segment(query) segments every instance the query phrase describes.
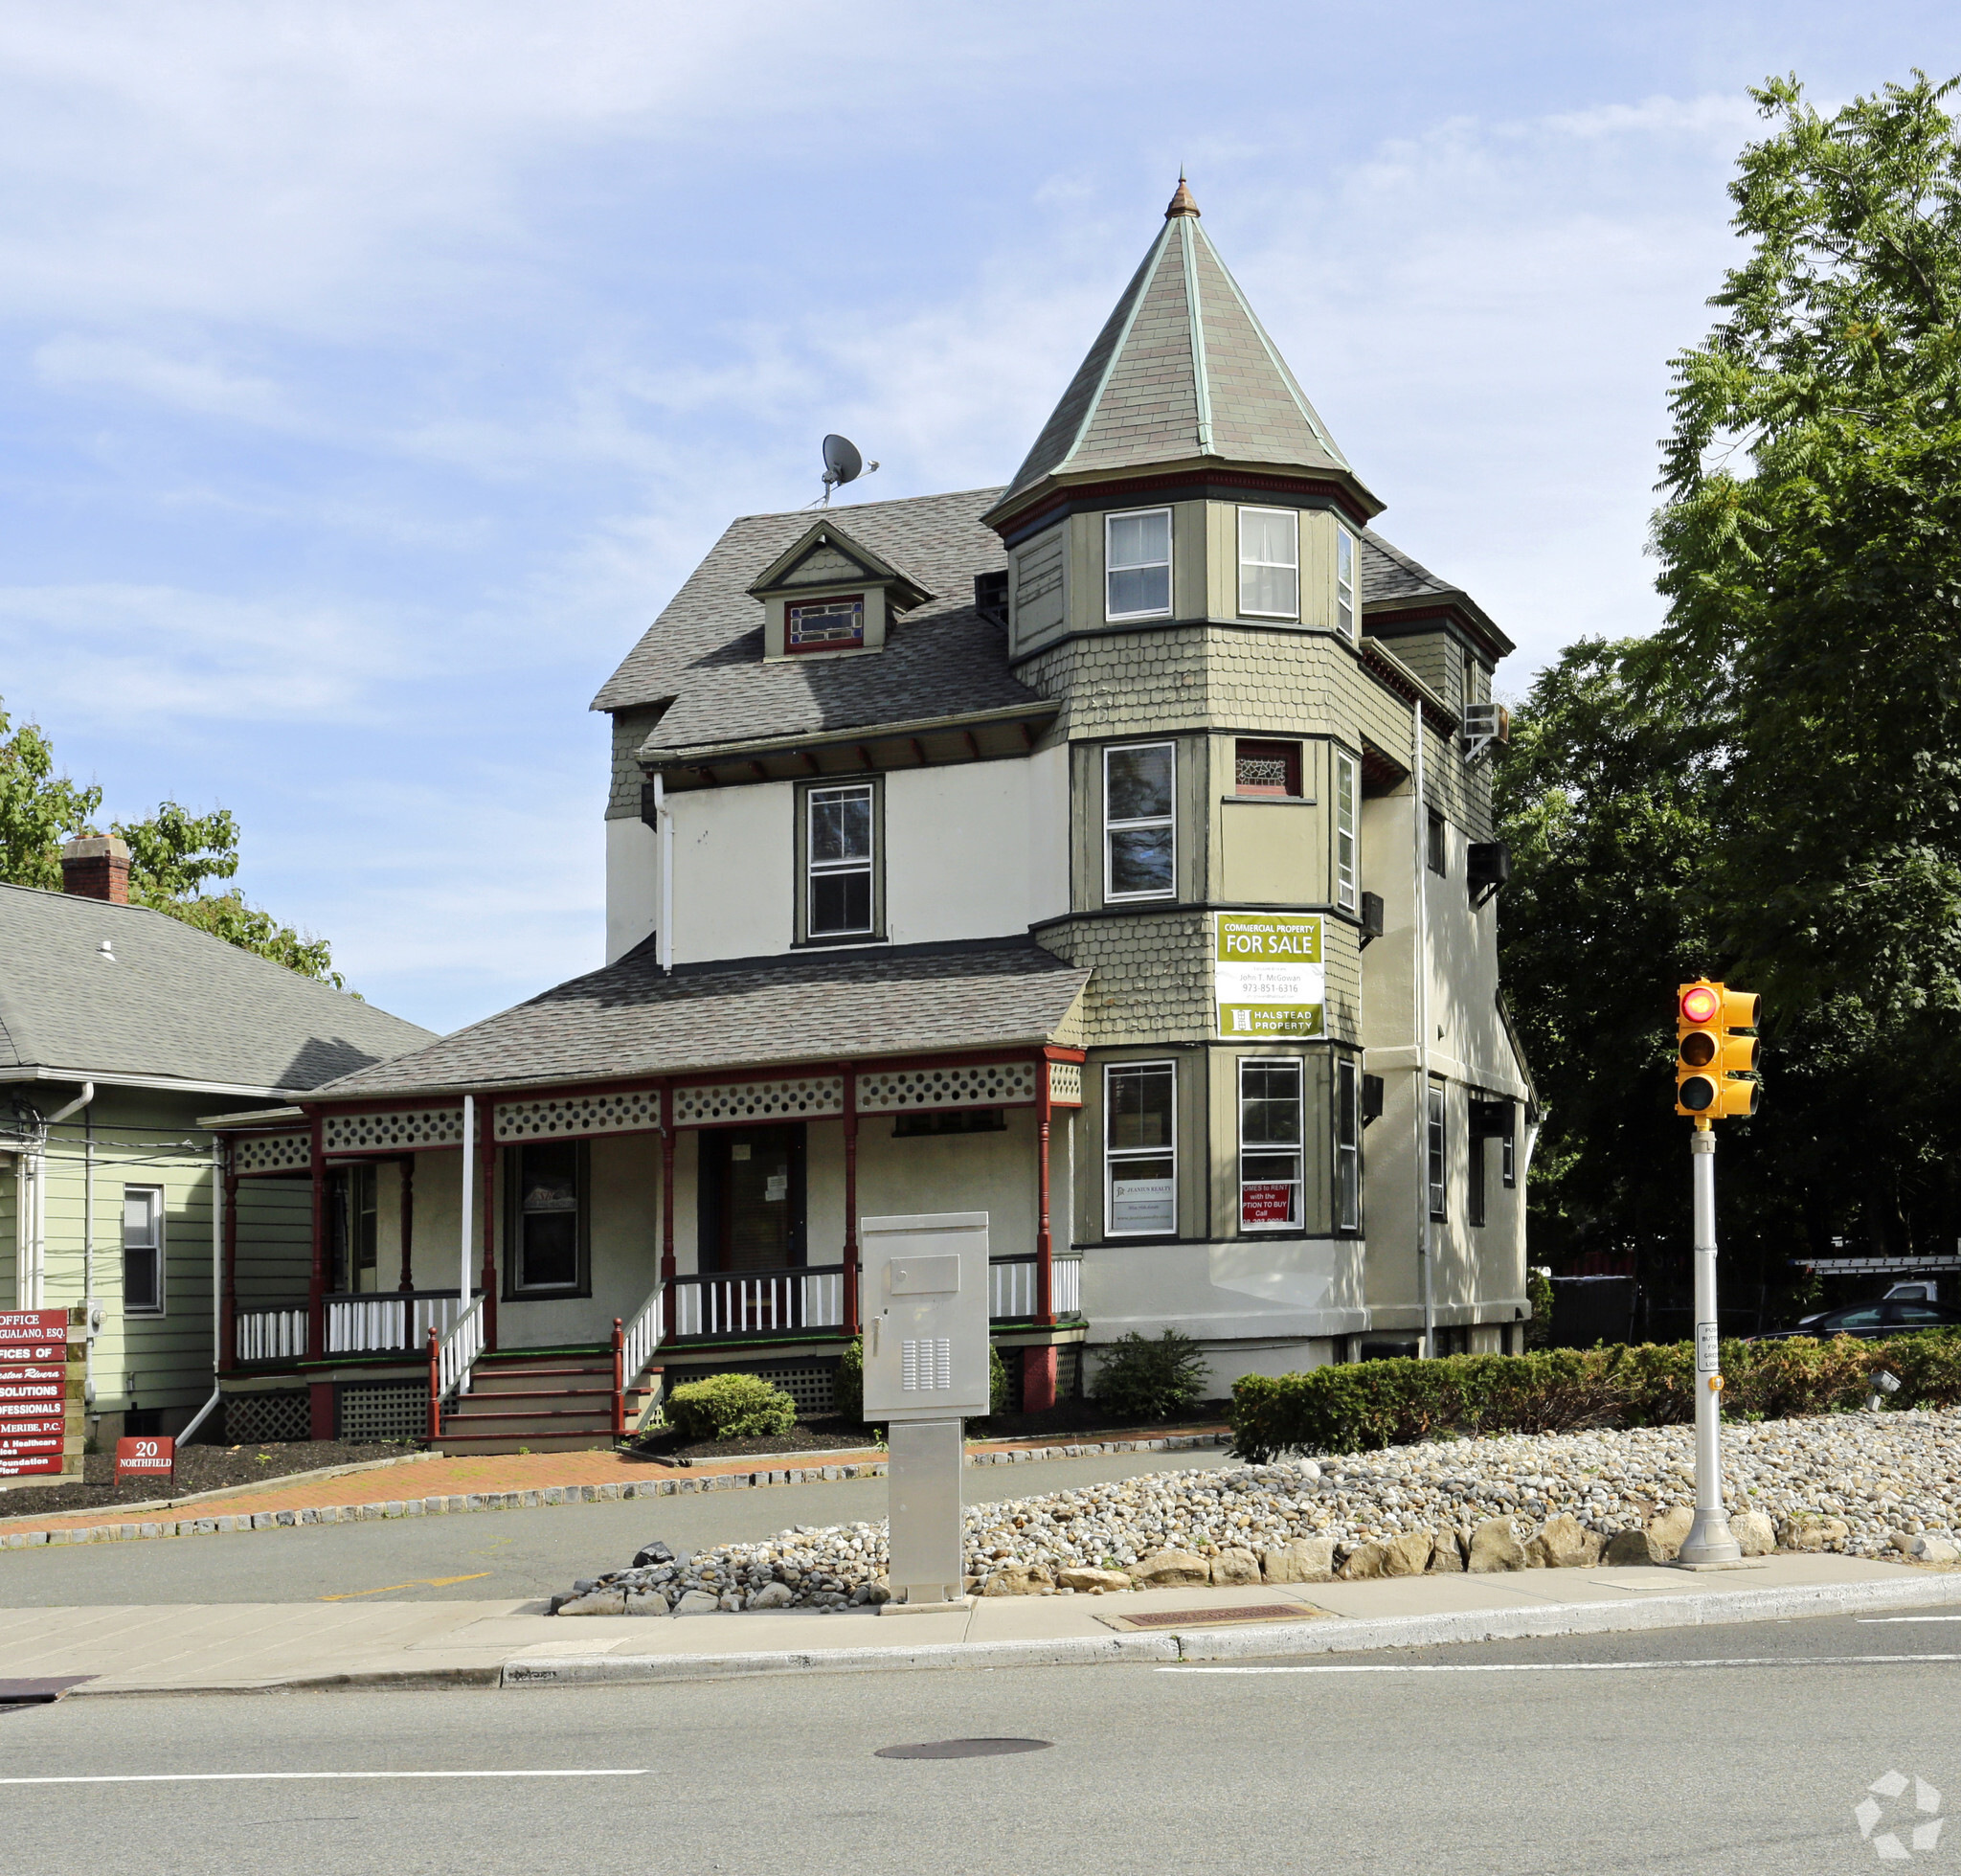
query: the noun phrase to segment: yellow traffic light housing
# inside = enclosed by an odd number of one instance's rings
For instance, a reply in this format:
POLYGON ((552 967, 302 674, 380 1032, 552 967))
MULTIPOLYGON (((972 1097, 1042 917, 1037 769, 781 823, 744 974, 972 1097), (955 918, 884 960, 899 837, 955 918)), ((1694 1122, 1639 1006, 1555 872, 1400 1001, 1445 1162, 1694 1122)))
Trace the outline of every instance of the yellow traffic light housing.
POLYGON ((1757 1038, 1737 1032, 1756 1028, 1762 1000, 1754 993, 1734 990, 1706 979, 1678 986, 1678 1050, 1676 1112, 1704 1123, 1718 1118, 1747 1118, 1757 1112, 1762 1084, 1750 1077, 1757 1064, 1757 1038))

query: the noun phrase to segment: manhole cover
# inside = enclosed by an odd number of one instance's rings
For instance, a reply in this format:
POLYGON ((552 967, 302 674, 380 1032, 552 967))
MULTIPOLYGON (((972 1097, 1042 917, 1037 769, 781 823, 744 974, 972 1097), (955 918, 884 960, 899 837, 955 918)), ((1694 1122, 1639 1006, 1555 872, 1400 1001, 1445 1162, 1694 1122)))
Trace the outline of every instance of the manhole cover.
POLYGON ((875 1756, 894 1759, 948 1759, 1005 1755, 1048 1749, 1053 1742, 1033 1738, 990 1737, 958 1739, 892 1746, 876 1750, 875 1756))

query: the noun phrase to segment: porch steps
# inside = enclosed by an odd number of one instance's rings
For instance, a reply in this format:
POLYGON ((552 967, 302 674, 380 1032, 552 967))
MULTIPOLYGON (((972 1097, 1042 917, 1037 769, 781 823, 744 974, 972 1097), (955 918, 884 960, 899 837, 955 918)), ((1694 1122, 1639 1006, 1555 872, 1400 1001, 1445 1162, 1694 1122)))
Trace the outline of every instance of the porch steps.
MULTIPOLYGON (((614 1444, 611 1350, 575 1351, 556 1349, 484 1355, 477 1361, 467 1393, 442 1416, 440 1447, 446 1452, 493 1454, 609 1449, 614 1444)), ((627 1426, 635 1427, 658 1383, 651 1374, 628 1389, 625 1402, 627 1426)))

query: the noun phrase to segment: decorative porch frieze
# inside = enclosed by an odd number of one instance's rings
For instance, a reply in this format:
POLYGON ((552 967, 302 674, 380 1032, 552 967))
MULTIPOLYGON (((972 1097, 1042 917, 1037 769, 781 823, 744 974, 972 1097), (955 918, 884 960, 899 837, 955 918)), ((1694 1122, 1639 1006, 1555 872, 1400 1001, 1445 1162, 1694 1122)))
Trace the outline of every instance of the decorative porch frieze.
POLYGON ((659 1130, 661 1123, 661 1097, 657 1089, 621 1093, 501 1103, 495 1109, 494 1138, 501 1142, 583 1137, 659 1130))
POLYGON ((1055 1106, 1080 1107, 1083 1102, 1083 1067, 1082 1063, 1053 1060, 1048 1063, 1050 1102, 1055 1106))
POLYGON ((459 1107, 368 1113, 327 1113, 323 1122, 323 1141, 326 1152, 398 1151, 461 1146, 462 1138, 462 1109, 459 1107))
POLYGON ((1029 1061, 947 1067, 889 1070, 859 1074, 857 1080, 857 1106, 861 1114, 1034 1103, 1037 1094, 1036 1066, 1029 1061))
POLYGON ((306 1169, 310 1167, 310 1136, 303 1131, 291 1133, 244 1139, 234 1144, 231 1169, 237 1174, 246 1174, 306 1169))
POLYGON ((844 1106, 844 1085, 842 1075, 820 1076, 675 1088, 673 1095, 676 1124, 683 1127, 749 1120, 809 1119, 842 1115, 844 1106))

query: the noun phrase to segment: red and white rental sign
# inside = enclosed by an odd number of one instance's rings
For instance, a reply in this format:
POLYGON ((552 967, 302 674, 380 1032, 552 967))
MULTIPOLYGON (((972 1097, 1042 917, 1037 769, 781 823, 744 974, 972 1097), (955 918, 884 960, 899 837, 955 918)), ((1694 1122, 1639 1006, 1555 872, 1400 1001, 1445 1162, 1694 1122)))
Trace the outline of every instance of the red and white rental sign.
POLYGON ((63 1471, 67 1365, 67 1311, 54 1310, 0 1312, 0 1479, 63 1471))
POLYGON ((141 1435, 119 1438, 116 1451, 116 1475, 118 1482, 127 1478, 174 1474, 174 1436, 141 1435))

